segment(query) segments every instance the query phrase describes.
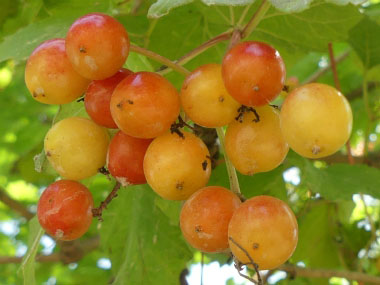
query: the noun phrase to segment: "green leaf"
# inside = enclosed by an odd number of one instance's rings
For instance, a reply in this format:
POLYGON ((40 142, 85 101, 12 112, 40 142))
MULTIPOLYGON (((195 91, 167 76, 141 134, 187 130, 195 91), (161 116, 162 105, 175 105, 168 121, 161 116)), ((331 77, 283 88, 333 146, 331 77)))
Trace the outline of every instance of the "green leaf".
POLYGON ((318 268, 318 267, 327 268, 334 268, 339 267, 340 263, 339 258, 338 248, 335 240, 333 234, 336 226, 330 217, 334 214, 334 208, 330 205, 326 203, 321 203, 320 205, 316 204, 307 214, 298 219, 299 229, 299 239, 296 250, 291 260, 294 262, 302 261, 308 266, 318 268))
POLYGON ((45 7, 49 14, 53 16, 53 17, 68 16, 77 18, 86 14, 94 12, 109 12, 110 6, 111 1, 107 0, 100 0, 96 1, 90 0, 83 0, 79 1, 75 0, 66 0, 62 1, 50 0, 44 0, 45 7))
POLYGON ((44 41, 53 38, 57 38, 64 37, 69 27, 74 19, 71 17, 61 18, 55 17, 53 18, 48 18, 31 24, 25 27, 20 29, 15 33, 4 38, 4 41, 0 43, 0 62, 11 58, 19 60, 25 60, 37 46, 44 41), (14 48, 19 47, 21 48, 14 48))
POLYGON ((379 38, 380 30, 380 25, 366 17, 365 17, 354 27, 352 29, 349 34, 350 36, 348 40, 351 45, 359 56, 362 61, 365 68, 368 69, 376 65, 380 64, 380 36, 379 38))
POLYGON ((115 280, 113 284, 167 284, 178 280, 180 272, 186 267, 186 263, 192 258, 192 254, 187 245, 184 241, 178 225, 171 225, 170 220, 168 218, 155 203, 156 195, 148 186, 137 186, 119 189, 119 197, 115 198, 103 214, 104 221, 100 233, 103 247, 109 252, 112 263, 112 269, 115 270, 115 280))
POLYGON ((174 226, 178 226, 179 225, 180 217, 180 212, 182 207, 182 203, 179 201, 173 201, 167 200, 162 198, 157 195, 155 199, 155 205, 169 218, 170 224, 174 226))
MULTIPOLYGON (((173 9, 193 2, 195 0, 159 0, 155 3, 149 8, 148 15, 149 18, 159 18, 165 15, 166 15, 173 9)), ((252 3, 256 1, 254 0, 233 0, 235 1, 229 0, 202 0, 202 2, 208 6, 215 5, 216 5, 239 6, 251 4, 252 3)))
POLYGON ((313 51, 321 51, 326 52, 328 43, 343 41, 347 40, 350 29, 358 23, 363 16, 354 5, 338 6, 331 4, 323 3, 319 3, 300 13, 286 14, 279 13, 275 9, 271 9, 258 26, 254 32, 253 37, 270 43, 280 50, 284 50, 288 53, 295 53, 303 50, 308 52, 313 51))
POLYGON ((168 14, 171 9, 193 2, 193 0, 158 0, 157 2, 152 5, 149 9, 147 17, 151 18, 158 18, 168 14))
POLYGON ((207 5, 221 5, 236 6, 247 5, 255 2, 255 0, 231 0, 202 0, 203 3, 207 5))
POLYGON ((308 8, 313 0, 300 0, 296 1, 292 0, 270 0, 271 4, 279 10, 282 11, 289 13, 290 12, 299 12, 304 10, 308 8))
POLYGON ((43 1, 41 0, 30 0, 24 2, 22 6, 21 4, 19 10, 15 17, 11 17, 6 20, 4 24, 3 29, 5 34, 10 34, 14 32, 19 28, 26 25, 31 23, 36 17, 41 9, 43 5, 43 1))
MULTIPOLYGON (((262 173, 258 173, 252 176, 243 175, 238 172, 238 179, 242 194, 247 198, 259 195, 267 195, 274 196, 285 201, 287 200, 287 195, 284 181, 282 175, 284 169, 281 166, 269 172, 262 173)), ((208 185, 213 185, 222 186, 228 189, 230 188, 227 171, 225 164, 221 164, 215 168, 212 172, 212 174, 208 185)))
POLYGON ((32 285, 36 284, 35 279, 35 258, 39 244, 41 238, 44 232, 40 225, 38 221, 37 216, 34 216, 29 222, 28 250, 24 257, 20 267, 22 271, 24 282, 25 285, 32 285))
POLYGON ((326 2, 328 2, 338 5, 346 5, 350 3, 355 4, 353 5, 358 5, 363 3, 363 1, 361 0, 326 0, 326 2))
POLYGON ((352 195, 361 192, 372 196, 375 198, 380 198, 379 184, 380 170, 375 168, 364 165, 335 164, 330 166, 325 169, 318 169, 309 164, 306 168, 305 178, 306 183, 313 192, 319 193, 324 197, 332 200, 341 199, 352 200, 352 195))

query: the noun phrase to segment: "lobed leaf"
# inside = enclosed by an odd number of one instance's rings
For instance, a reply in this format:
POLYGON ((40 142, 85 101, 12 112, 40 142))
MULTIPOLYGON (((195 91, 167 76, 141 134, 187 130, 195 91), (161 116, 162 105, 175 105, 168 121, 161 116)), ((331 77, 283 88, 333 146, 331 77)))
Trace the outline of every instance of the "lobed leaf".
POLYGON ((182 236, 180 229, 178 225, 172 225, 172 220, 169 219, 156 204, 156 194, 147 186, 136 186, 132 187, 119 189, 119 196, 113 200, 109 207, 103 214, 104 221, 100 232, 102 245, 109 254, 112 262, 112 268, 115 273, 115 279, 113 284, 168 284, 168 280, 178 280, 181 272, 185 268, 188 261, 192 256, 191 252, 181 236, 182 236))

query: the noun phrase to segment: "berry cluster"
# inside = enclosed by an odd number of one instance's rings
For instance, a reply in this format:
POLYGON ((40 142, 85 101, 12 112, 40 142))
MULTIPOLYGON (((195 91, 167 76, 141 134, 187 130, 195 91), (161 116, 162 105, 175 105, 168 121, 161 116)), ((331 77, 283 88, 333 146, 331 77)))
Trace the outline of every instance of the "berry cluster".
POLYGON ((73 101, 85 93, 84 104, 90 119, 74 117, 59 121, 46 134, 44 148, 48 160, 63 179, 51 184, 43 193, 39 201, 37 214, 42 227, 56 239, 69 240, 78 238, 86 232, 92 221, 93 200, 89 190, 77 181, 93 176, 105 165, 112 176, 123 186, 148 183, 157 194, 169 200, 186 200, 181 211, 180 224, 185 239, 194 247, 205 252, 223 252, 229 249, 240 263, 263 269, 272 269, 284 263, 292 254, 297 244, 298 230, 296 218, 287 204, 273 197, 259 195, 241 203, 241 197, 225 188, 217 186, 206 186, 211 173, 211 156, 203 141, 191 132, 182 129, 187 121, 209 128, 226 127, 225 152, 239 173, 249 175, 272 170, 283 162, 290 147, 304 157, 317 158, 333 154, 346 142, 351 132, 352 116, 349 104, 342 94, 330 86, 319 84, 309 84, 296 88, 287 96, 280 110, 268 104, 279 95, 284 88, 286 74, 285 65, 278 51, 265 43, 248 41, 237 44, 227 52, 221 64, 204 64, 187 76, 179 93, 167 79, 154 72, 133 72, 122 67, 129 54, 129 37, 123 26, 110 16, 96 13, 86 15, 75 21, 69 30, 66 39, 55 39, 44 42, 34 50, 28 60, 25 73, 26 85, 35 100, 48 104, 63 104, 73 101), (120 129, 111 140, 106 129, 120 129), (181 107, 187 116, 185 120, 179 117, 181 107))

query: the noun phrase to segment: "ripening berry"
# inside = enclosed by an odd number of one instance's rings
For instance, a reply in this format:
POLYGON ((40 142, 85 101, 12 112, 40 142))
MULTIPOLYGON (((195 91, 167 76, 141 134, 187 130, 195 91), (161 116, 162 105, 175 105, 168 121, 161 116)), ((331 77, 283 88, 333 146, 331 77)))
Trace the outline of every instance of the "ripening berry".
POLYGON ((247 111, 242 115, 238 121, 234 121, 229 124, 227 129, 225 138, 226 152, 232 163, 239 172, 246 175, 252 175, 256 173, 269 171, 280 165, 286 157, 289 148, 281 132, 279 114, 278 110, 270 106, 263 106, 261 107, 256 107, 256 111, 259 116, 259 121, 256 122, 257 118, 253 112, 247 111))
POLYGON ((221 65, 217 64, 207 64, 201 66, 188 75, 183 84, 180 95, 181 104, 187 116, 195 123, 202 126, 211 128, 220 127, 226 125, 234 119, 237 115, 237 111, 240 105, 239 103, 230 96, 224 86, 221 71, 221 65))
POLYGON ((201 189, 194 193, 185 203, 182 208, 180 218, 180 226, 184 237, 193 247, 204 252, 214 253, 224 251, 229 248, 228 237, 228 225, 235 210, 240 206, 241 202, 238 196, 224 187, 216 186, 210 186, 201 189))
POLYGON ((174 86, 166 79, 160 75, 152 72, 137 72, 125 78, 116 88, 112 96, 110 105, 112 117, 119 128, 125 133, 131 136, 139 138, 153 138, 163 134, 170 128, 171 124, 175 122, 179 114, 180 109, 180 105, 178 93, 174 86))
POLYGON ((225 86, 231 96, 243 105, 252 106, 261 106, 269 103, 278 96, 283 88, 286 76, 285 65, 278 51, 266 43, 251 41, 247 41, 238 44, 228 51, 223 60, 222 67, 222 73, 225 86))
POLYGON ((236 243, 247 251, 250 256, 259 267, 260 270, 267 270, 276 268, 288 260, 293 253, 296 247, 298 239, 298 226, 296 218, 294 214, 287 204, 276 198, 269 196, 256 196, 244 202, 234 213, 231 219, 228 230, 229 242, 230 248, 233 254, 241 263, 246 264, 250 262, 245 252, 238 247, 236 243))
POLYGON ((123 186, 134 184, 142 184, 146 183, 143 167, 143 160, 148 147, 152 141, 152 139, 143 139, 135 138, 125 134, 120 130, 112 139, 109 146, 107 157, 107 163, 108 169, 112 176, 116 178, 123 186))
POLYGON ((25 80, 27 88, 32 95, 34 99, 42 103, 49 104, 63 104, 71 102, 81 96, 85 91, 90 81, 77 73, 71 64, 67 56, 65 48, 65 39, 53 39, 44 42, 37 47, 32 53, 28 59, 25 71, 25 80))
POLYGON ((288 95, 281 108, 280 119, 282 134, 292 150, 305 157, 310 158, 321 158, 332 154, 339 150, 347 141, 350 136, 352 128, 352 113, 349 102, 339 91, 332 87, 325 84, 315 83, 310 83, 297 88, 288 95))
POLYGON ((144 160, 144 172, 148 183, 155 192, 165 199, 174 200, 183 200, 187 199, 195 192, 206 185, 209 179, 211 172, 211 165, 209 152, 203 141, 191 133, 182 131, 183 137, 180 137, 177 133, 173 133, 168 132, 154 139, 148 148, 144 160))
POLYGON ((93 199, 91 193, 85 186, 78 182, 70 180, 59 180, 48 186, 42 194, 38 203, 37 212, 38 219, 41 226, 47 233, 56 239, 65 241, 72 240, 79 238, 87 231, 91 224, 92 220, 93 199))
POLYGON ((123 68, 118 71, 112 77, 101 80, 95 80, 90 83, 88 87, 86 92, 84 101, 86 110, 91 119, 98 124, 107 128, 117 128, 117 126, 113 119, 111 115, 110 106, 111 97, 115 88, 124 78, 133 73, 129 70, 123 68))
POLYGON ((101 80, 112 76, 122 67, 129 53, 129 38, 124 26, 112 17, 101 13, 92 13, 81 17, 74 22, 71 26, 66 37, 66 48, 68 56, 75 70, 84 77, 94 80, 101 80))
POLYGON ((107 150, 109 142, 109 136, 105 128, 99 126, 89 119, 77 117, 71 117, 60 121, 54 125, 48 132, 45 137, 44 144, 45 153, 49 161, 55 170, 64 178, 74 180, 81 180, 95 175, 101 167, 105 166, 107 150))

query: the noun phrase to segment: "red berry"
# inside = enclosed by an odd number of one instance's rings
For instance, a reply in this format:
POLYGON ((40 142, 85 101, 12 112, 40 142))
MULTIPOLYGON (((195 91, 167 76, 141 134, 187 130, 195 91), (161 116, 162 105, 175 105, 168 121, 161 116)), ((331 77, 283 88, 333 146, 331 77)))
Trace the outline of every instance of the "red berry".
POLYGON ((91 82, 87 89, 85 96, 85 107, 88 114, 91 118, 95 122, 100 125, 109 128, 117 128, 117 126, 113 119, 111 115, 110 106, 111 97, 113 92, 116 87, 124 78, 133 73, 133 72, 127 69, 122 68, 115 74, 113 76, 103 80, 95 80, 91 82))
POLYGON ((66 37, 66 50, 69 58, 75 70, 84 77, 95 80, 105 79, 116 73, 123 65, 129 53, 129 40, 128 35, 122 24, 110 16, 99 13, 92 13, 84 16, 76 20, 70 28, 66 37))
POLYGON ((279 95, 284 85, 286 74, 284 63, 278 51, 269 45, 261 42, 248 41, 240 43, 233 47, 224 57, 222 65, 222 73, 225 86, 231 96, 243 105, 252 106, 259 106, 268 104, 279 95))
POLYGON ((111 113, 113 118, 120 129, 125 133, 131 136, 141 138, 153 138, 163 134, 168 130, 173 122, 177 119, 180 109, 180 104, 178 92, 172 84, 166 79, 160 75, 152 72, 137 72, 125 78, 115 89, 111 99, 111 113))
POLYGON ((48 186, 41 196, 38 204, 37 213, 38 219, 42 227, 50 235, 59 240, 73 240, 79 238, 87 231, 91 224, 92 220, 93 199, 91 193, 85 186, 78 182, 70 180, 61 180, 55 182, 48 186))
POLYGON ((180 220, 180 224, 182 232, 186 240, 194 247, 205 252, 221 252, 229 248, 228 239, 228 225, 232 216, 236 209, 240 206, 241 202, 238 196, 224 187, 216 186, 210 186, 201 189, 194 193, 185 203, 181 211, 180 220))
POLYGON ((143 162, 146 151, 152 139, 143 139, 135 138, 125 134, 120 130, 113 138, 110 143, 108 151, 108 168, 112 176, 116 178, 121 184, 125 186, 129 184, 142 184, 146 183, 143 167, 143 162))

